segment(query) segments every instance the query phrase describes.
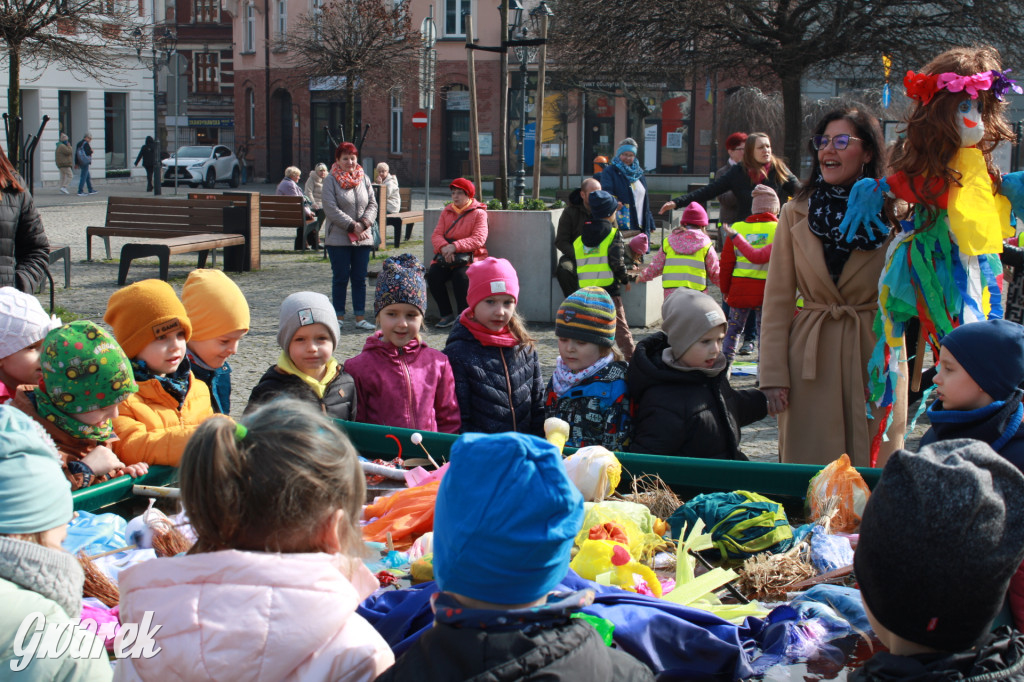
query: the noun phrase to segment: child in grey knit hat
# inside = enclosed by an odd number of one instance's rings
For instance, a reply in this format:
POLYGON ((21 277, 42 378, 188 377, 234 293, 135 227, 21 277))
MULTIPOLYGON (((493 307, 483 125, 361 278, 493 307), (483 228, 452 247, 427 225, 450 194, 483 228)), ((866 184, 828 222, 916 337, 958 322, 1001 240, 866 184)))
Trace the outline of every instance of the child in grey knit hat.
POLYGON ((290 294, 281 305, 277 340, 282 351, 276 364, 268 369, 252 391, 245 413, 249 413, 257 406, 282 396, 313 402, 332 417, 347 420, 354 420, 356 395, 354 380, 333 357, 340 335, 340 327, 332 304, 325 295, 309 291, 290 294))
POLYGON ((726 319, 721 307, 709 296, 693 289, 681 288, 664 300, 662 307, 662 331, 647 337, 638 345, 627 372, 627 381, 634 406, 634 435, 630 448, 631 452, 724 459, 747 459, 739 449, 740 427, 764 418, 768 411, 764 395, 756 389, 734 390, 729 383, 728 361, 722 352, 722 342, 726 329, 726 319))

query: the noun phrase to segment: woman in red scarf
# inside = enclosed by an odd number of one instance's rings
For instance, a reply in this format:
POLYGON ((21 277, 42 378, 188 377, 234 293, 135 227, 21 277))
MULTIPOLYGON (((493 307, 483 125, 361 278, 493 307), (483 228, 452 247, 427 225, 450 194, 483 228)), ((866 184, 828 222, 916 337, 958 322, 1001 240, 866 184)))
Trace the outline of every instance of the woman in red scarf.
POLYGON ((332 300, 340 327, 344 324, 348 283, 352 282, 352 303, 356 329, 375 330, 374 324, 365 318, 366 281, 368 264, 373 242, 371 227, 377 219, 378 207, 369 179, 358 162, 358 151, 354 144, 344 141, 335 150, 335 162, 323 185, 322 206, 326 216, 325 244, 332 266, 332 300))

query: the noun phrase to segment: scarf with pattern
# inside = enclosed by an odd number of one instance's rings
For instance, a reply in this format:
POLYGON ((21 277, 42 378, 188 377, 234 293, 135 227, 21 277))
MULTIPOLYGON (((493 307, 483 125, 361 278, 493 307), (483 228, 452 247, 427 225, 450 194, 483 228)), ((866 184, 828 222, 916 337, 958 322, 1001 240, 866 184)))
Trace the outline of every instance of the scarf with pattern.
POLYGON ((823 245, 826 265, 833 282, 837 283, 843 269, 854 249, 869 251, 877 249, 884 244, 885 240, 873 241, 866 235, 859 232, 849 239, 839 227, 848 209, 848 202, 851 187, 831 185, 825 182, 819 172, 814 182, 815 188, 809 200, 808 223, 811 232, 819 238, 823 245))
POLYGON ((362 183, 364 179, 364 172, 361 166, 357 164, 353 170, 349 171, 342 171, 341 167, 336 161, 332 166, 331 173, 343 189, 351 189, 362 183))
POLYGON ((164 376, 153 375, 143 360, 134 359, 130 362, 134 373, 135 381, 140 384, 151 379, 156 379, 164 390, 177 401, 180 410, 190 389, 191 365, 186 354, 175 372, 164 376))
POLYGON ((614 357, 612 353, 603 356, 590 366, 578 372, 571 371, 559 356, 556 361, 556 367, 552 376, 552 387, 559 398, 589 377, 593 376, 613 361, 614 357))

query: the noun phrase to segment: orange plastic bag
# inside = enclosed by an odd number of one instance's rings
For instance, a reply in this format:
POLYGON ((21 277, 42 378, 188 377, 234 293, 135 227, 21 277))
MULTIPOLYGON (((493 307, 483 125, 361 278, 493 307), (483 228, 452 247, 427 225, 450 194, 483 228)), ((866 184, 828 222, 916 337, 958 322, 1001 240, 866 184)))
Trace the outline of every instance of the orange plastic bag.
POLYGON ((364 541, 385 542, 390 531, 394 547, 398 550, 408 549, 419 536, 433 530, 434 509, 440 481, 436 481, 424 485, 399 491, 387 497, 380 497, 364 510, 364 519, 377 519, 362 528, 364 541))
POLYGON ((816 521, 821 517, 826 501, 831 497, 839 497, 839 508, 830 525, 831 532, 855 532, 859 526, 864 508, 870 493, 868 486, 858 471, 853 467, 847 454, 843 454, 828 465, 811 479, 806 496, 806 511, 810 521, 816 521))

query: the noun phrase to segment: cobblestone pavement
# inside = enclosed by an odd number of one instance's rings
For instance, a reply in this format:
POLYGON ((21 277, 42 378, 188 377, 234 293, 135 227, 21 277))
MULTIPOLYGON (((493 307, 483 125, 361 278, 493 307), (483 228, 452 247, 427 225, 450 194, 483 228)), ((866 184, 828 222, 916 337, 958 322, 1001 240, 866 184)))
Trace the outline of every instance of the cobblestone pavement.
MULTIPOLYGON (((259 272, 231 273, 250 303, 253 327, 240 346, 240 352, 231 361, 233 372, 232 415, 239 416, 247 401, 249 392, 266 369, 275 362, 280 352, 276 340, 279 303, 289 294, 301 290, 314 290, 330 296, 331 269, 321 252, 296 252, 291 250, 294 235, 285 230, 266 230, 262 236, 262 268, 259 272)), ((97 184, 100 193, 87 197, 60 194, 55 188, 39 188, 35 197, 50 242, 69 244, 72 250, 72 287, 65 290, 59 262, 54 270, 57 305, 79 316, 101 323, 108 298, 117 288, 118 254, 125 239, 111 238, 112 261, 86 261, 85 226, 103 224, 107 196, 144 196, 144 184, 97 184)), ((763 461, 777 461, 777 423, 770 417, 744 428, 741 447, 751 458, 763 461)), ((548 378, 553 371, 558 352, 553 324, 530 325, 531 333, 536 337, 543 375, 548 378)), ((335 355, 341 362, 361 351, 367 333, 349 324, 343 330, 335 355)), ((184 256, 171 259, 170 281, 179 293, 186 277, 195 266, 195 256, 184 256)), ((159 276, 155 258, 134 261, 129 274, 129 282, 159 276)), ((430 320, 422 334, 426 343, 435 348, 444 348, 448 330, 435 330, 430 320)), ((408 250, 420 257, 424 226, 418 223, 414 229, 408 250)), ((755 387, 754 377, 734 376, 732 383, 737 388, 755 387)), ((243 189, 273 194, 275 185, 248 185, 243 189)), ((430 207, 440 207, 447 196, 437 192, 430 200, 430 207)), ((422 190, 413 190, 413 207, 420 208, 423 201, 422 190)), ((910 442, 914 445, 927 426, 923 418, 910 442)), ((634 329, 633 333, 638 339, 658 328, 634 329)), ((378 259, 406 250, 404 241, 402 249, 378 252, 378 259)), ((103 258, 102 242, 94 242, 94 257, 103 258)), ((372 310, 372 279, 367 294, 367 309, 372 310)), ((48 306, 48 291, 38 297, 48 306)), ((173 189, 167 188, 164 196, 173 196, 173 189)), ((183 196, 189 189, 181 188, 178 193, 183 196)), ((754 355, 742 359, 757 361, 754 355)))

